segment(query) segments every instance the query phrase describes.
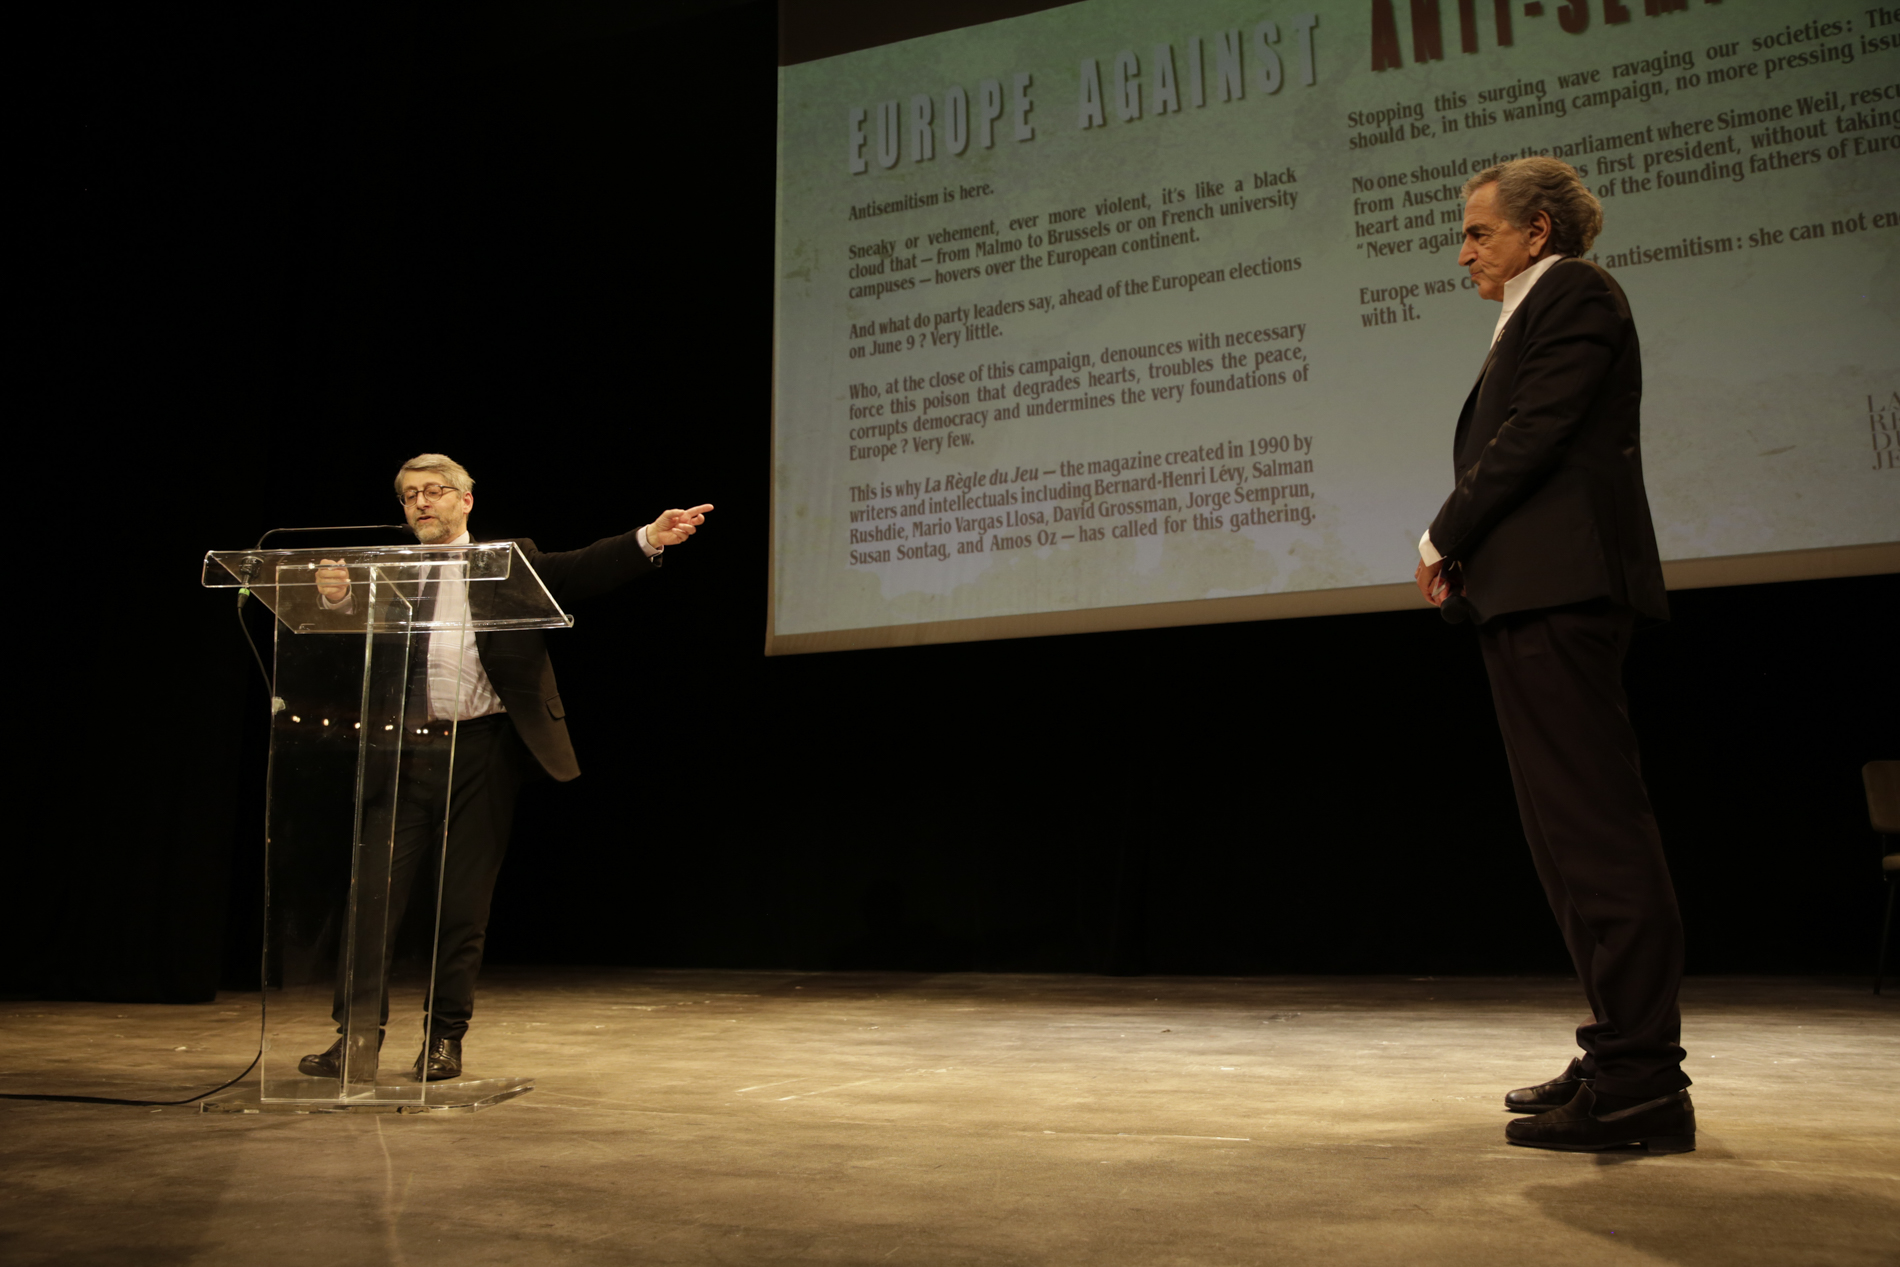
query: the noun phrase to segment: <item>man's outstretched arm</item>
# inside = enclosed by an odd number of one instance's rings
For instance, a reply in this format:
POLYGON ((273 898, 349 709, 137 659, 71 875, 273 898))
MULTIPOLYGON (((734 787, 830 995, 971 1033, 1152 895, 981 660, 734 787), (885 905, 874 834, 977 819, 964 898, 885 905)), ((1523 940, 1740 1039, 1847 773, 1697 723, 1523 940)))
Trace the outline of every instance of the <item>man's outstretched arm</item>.
POLYGON ((704 524, 706 514, 715 508, 703 503, 688 510, 668 509, 649 524, 619 536, 607 538, 577 550, 541 553, 526 542, 531 562, 556 598, 564 604, 586 600, 654 570, 665 547, 682 544, 704 524))

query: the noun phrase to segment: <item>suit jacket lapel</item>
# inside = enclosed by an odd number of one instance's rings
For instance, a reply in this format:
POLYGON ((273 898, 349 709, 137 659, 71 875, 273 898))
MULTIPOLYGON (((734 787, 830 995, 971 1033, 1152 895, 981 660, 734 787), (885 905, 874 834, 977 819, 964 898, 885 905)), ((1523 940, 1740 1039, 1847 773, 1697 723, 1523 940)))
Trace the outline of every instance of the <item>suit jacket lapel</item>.
MULTIPOLYGON (((489 615, 494 591, 492 587, 495 583, 472 583, 467 586, 469 606, 468 610, 471 621, 482 619, 489 615)), ((478 658, 485 657, 492 631, 479 629, 473 635, 478 658)), ((474 540, 471 536, 471 544, 494 544, 491 539, 474 540)), ((484 659, 484 672, 488 662, 484 659)))
POLYGON ((1482 364, 1478 375, 1471 390, 1473 395, 1480 389, 1494 362, 1498 346, 1502 341, 1502 331, 1500 337, 1492 343, 1482 364))
POLYGON ((1495 360, 1497 345, 1502 342, 1501 338, 1493 343, 1482 365, 1478 376, 1468 394, 1460 415, 1454 438, 1454 471, 1462 469, 1462 456, 1466 439, 1482 388, 1495 360))

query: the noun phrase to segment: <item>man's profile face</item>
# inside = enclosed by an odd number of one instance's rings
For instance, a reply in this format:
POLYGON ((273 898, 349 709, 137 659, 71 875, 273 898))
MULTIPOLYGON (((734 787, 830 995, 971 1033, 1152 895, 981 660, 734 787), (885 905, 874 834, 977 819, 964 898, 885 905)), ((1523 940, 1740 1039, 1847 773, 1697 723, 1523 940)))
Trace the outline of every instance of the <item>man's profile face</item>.
POLYGON ((414 500, 404 500, 405 519, 422 544, 439 544, 454 540, 466 529, 466 522, 473 503, 472 493, 446 490, 433 499, 419 491, 430 485, 446 486, 454 483, 445 473, 436 471, 403 471, 400 487, 404 499, 415 493, 414 500))
POLYGON ((1509 224, 1497 206, 1497 185, 1493 183, 1479 187, 1467 201, 1464 220, 1464 238, 1459 260, 1476 283, 1481 298, 1500 302, 1504 297, 1504 284, 1530 266, 1547 241, 1549 231, 1547 217, 1540 211, 1538 221, 1528 231, 1509 224))

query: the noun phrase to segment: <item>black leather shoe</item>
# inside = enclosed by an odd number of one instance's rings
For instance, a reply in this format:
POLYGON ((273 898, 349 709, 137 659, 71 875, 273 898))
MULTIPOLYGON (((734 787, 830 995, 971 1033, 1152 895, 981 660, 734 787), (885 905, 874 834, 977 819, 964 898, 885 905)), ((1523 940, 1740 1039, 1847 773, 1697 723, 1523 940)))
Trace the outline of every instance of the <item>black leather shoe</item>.
POLYGON ((339 1076, 344 1040, 340 1035, 331 1046, 322 1052, 303 1056, 299 1063, 299 1072, 305 1076, 329 1078, 333 1079, 339 1076))
MULTIPOLYGON (((305 1076, 329 1078, 339 1078, 344 1038, 340 1035, 333 1044, 323 1052, 304 1056, 299 1063, 299 1072, 305 1076)), ((378 1046, 380 1052, 384 1035, 379 1031, 378 1046)))
POLYGON ((1683 1153, 1695 1150, 1696 1120, 1690 1095, 1686 1088, 1623 1110, 1595 1115, 1596 1096, 1588 1083, 1580 1087, 1571 1102, 1562 1108, 1509 1122, 1506 1127, 1507 1142, 1516 1145, 1566 1151, 1593 1152, 1641 1144, 1651 1154, 1683 1153))
POLYGON ((417 1079, 432 1082, 458 1079, 462 1072, 461 1041, 454 1039, 441 1038, 429 1041, 419 1055, 416 1064, 417 1079))
POLYGON ((1506 1092, 1505 1101, 1508 1110, 1524 1113, 1540 1113, 1563 1107, 1569 1103, 1579 1088, 1589 1081, 1583 1077, 1581 1059, 1573 1058, 1563 1073, 1557 1078, 1545 1083, 1506 1092))

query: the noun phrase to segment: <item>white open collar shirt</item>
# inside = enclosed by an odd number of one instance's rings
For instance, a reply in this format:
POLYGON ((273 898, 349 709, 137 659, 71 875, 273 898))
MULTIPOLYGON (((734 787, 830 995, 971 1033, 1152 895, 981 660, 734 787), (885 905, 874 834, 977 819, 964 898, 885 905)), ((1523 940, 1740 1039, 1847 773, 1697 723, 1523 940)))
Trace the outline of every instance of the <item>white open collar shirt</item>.
MULTIPOLYGON (((427 644, 429 721, 466 721, 507 711, 481 663, 475 642, 475 629, 465 620, 468 604, 468 584, 463 563, 424 565, 421 581, 438 580, 432 623, 449 626, 430 629, 427 644)), ((650 559, 664 551, 649 544, 644 526, 635 537, 641 549, 650 559)), ((353 594, 335 604, 321 600, 327 610, 349 610, 353 604, 353 594)), ((471 535, 466 531, 445 545, 462 546, 471 544, 471 535)))

